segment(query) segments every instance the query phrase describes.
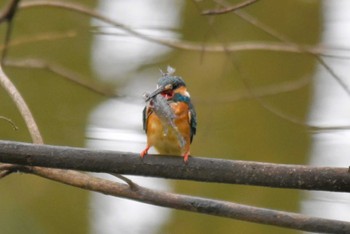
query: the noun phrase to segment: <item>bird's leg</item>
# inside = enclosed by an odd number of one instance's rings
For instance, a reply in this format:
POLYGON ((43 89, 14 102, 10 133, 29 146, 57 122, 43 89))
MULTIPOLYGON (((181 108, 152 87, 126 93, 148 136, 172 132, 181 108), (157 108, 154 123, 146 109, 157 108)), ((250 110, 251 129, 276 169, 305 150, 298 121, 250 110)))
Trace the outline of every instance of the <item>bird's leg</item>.
POLYGON ((190 154, 190 150, 188 149, 183 156, 185 164, 186 163, 187 165, 188 161, 188 158, 190 154))
POLYGON ((151 146, 149 145, 147 145, 145 149, 140 153, 141 158, 142 158, 147 154, 149 149, 150 149, 151 146))

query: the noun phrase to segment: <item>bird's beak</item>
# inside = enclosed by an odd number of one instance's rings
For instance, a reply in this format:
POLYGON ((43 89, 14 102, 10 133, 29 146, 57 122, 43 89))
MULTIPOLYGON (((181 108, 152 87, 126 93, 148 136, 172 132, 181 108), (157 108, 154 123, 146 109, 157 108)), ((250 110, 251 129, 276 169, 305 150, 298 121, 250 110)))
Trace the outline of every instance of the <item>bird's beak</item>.
POLYGON ((150 94, 149 94, 145 100, 147 102, 152 98, 161 93, 165 91, 173 89, 172 88, 172 86, 170 85, 166 85, 168 86, 161 86, 159 87, 154 91, 150 94))
POLYGON ((158 88, 150 94, 149 94, 145 100, 147 102, 151 99, 165 90, 165 89, 164 87, 160 87, 158 88))

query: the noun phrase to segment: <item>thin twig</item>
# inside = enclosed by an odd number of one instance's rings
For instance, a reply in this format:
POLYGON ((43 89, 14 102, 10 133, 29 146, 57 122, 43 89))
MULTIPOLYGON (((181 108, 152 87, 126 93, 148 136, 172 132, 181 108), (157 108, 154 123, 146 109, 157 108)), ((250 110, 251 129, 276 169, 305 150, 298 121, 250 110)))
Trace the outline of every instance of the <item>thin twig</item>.
MULTIPOLYGON (((344 90, 349 96, 350 94, 350 87, 348 87, 344 81, 336 73, 323 59, 319 57, 317 53, 314 53, 303 46, 295 43, 289 38, 281 33, 278 32, 272 28, 265 24, 259 21, 259 20, 245 12, 241 11, 234 11, 233 13, 245 20, 247 22, 253 25, 266 33, 271 36, 277 39, 290 45, 292 45, 296 46, 304 53, 313 56, 329 73, 338 83, 344 90)), ((218 2, 222 2, 220 3, 227 6, 227 2, 224 0, 216 0, 218 2)))
MULTIPOLYGON (((27 44, 35 42, 46 41, 52 41, 62 39, 71 38, 76 37, 77 33, 75 31, 69 30, 70 31, 62 32, 48 32, 39 34, 32 36, 27 35, 24 37, 11 40, 7 46, 8 47, 18 46, 27 44)), ((4 45, 0 45, 0 51, 4 50, 5 46, 4 45)))
POLYGON ((215 9, 205 10, 201 13, 204 15, 216 15, 229 13, 246 7, 252 4, 257 2, 259 0, 246 0, 244 1, 239 3, 232 6, 224 7, 225 8, 215 9))
POLYGON ((17 125, 10 119, 6 117, 2 116, 0 116, 0 119, 2 119, 6 121, 11 125, 13 129, 17 131, 18 129, 17 125))
POLYGON ((25 122, 31 136, 34 143, 39 144, 43 144, 43 139, 40 133, 39 129, 29 108, 22 96, 15 86, 11 81, 6 75, 3 70, 1 64, 0 65, 0 84, 6 91, 17 107, 23 118, 25 122))
POLYGON ((0 24, 5 21, 6 23, 7 21, 7 27, 5 35, 4 44, 4 49, 2 54, 0 63, 2 64, 4 61, 6 57, 7 53, 7 46, 10 40, 12 31, 12 26, 13 19, 16 13, 18 5, 20 1, 21 0, 11 0, 5 9, 0 16, 0 24))
MULTIPOLYGON (((289 92, 295 91, 304 87, 308 85, 311 81, 311 77, 307 76, 300 79, 289 81, 258 87, 253 87, 253 91, 256 96, 260 98, 262 97, 266 97, 289 92)), ((229 93, 224 94, 226 95, 219 95, 218 94, 216 98, 212 98, 213 102, 221 104, 234 102, 247 99, 251 99, 255 98, 246 90, 236 90, 229 93)), ((200 98, 196 98, 196 101, 200 101, 200 98)), ((207 100, 203 102, 212 102, 207 100)))
POLYGON ((6 61, 5 65, 8 66, 20 68, 41 69, 47 70, 64 78, 69 81, 79 85, 83 87, 100 95, 111 97, 117 97, 117 95, 114 90, 115 89, 106 88, 94 82, 90 81, 83 77, 81 75, 61 66, 58 64, 40 59, 35 59, 31 59, 6 61))

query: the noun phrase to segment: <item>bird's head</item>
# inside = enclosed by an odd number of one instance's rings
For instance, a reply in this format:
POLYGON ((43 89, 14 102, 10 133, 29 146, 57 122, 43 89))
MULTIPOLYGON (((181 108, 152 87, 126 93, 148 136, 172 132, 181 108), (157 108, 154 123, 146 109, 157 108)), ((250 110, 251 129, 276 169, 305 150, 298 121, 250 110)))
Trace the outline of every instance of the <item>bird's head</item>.
POLYGON ((186 85, 182 78, 177 76, 174 76, 173 74, 175 70, 172 68, 168 67, 168 72, 164 74, 161 70, 162 76, 158 81, 157 85, 157 89, 148 96, 146 101, 150 100, 150 99, 159 94, 160 94, 167 99, 171 99, 174 95, 176 93, 180 93, 183 95, 189 96, 188 92, 186 90, 186 85))

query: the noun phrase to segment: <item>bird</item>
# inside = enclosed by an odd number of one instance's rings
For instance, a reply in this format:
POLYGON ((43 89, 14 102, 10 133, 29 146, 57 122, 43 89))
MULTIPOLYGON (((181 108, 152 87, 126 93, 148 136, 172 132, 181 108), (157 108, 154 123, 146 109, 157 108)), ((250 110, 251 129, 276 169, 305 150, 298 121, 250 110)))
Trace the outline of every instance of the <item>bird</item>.
POLYGON ((191 101, 191 98, 184 81, 181 77, 173 75, 176 70, 168 66, 168 72, 165 73, 161 71, 162 76, 157 83, 157 88, 153 93, 144 95, 147 103, 143 111, 143 128, 147 136, 147 144, 145 149, 140 154, 141 158, 147 155, 149 148, 154 147, 160 154, 167 155, 176 155, 183 156, 184 163, 187 163, 190 153, 190 146, 197 129, 197 118, 195 109, 191 101))

